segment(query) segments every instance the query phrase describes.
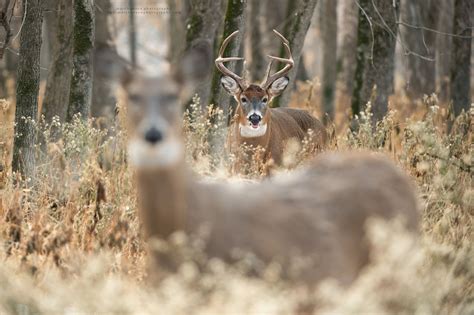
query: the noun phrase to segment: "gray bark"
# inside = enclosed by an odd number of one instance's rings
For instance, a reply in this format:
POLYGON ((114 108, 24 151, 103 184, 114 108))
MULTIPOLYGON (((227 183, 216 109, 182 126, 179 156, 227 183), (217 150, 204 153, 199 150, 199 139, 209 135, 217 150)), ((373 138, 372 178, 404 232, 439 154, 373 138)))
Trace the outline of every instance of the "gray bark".
MULTIPOLYGON (((263 9, 261 2, 255 1, 249 1, 249 11, 248 22, 249 28, 248 32, 249 36, 246 36, 249 40, 247 45, 250 52, 250 58, 247 64, 250 77, 251 82, 256 82, 262 80, 265 71, 266 61, 264 55, 262 39, 263 38, 262 34, 261 19, 263 9)), ((267 36, 266 34, 263 36, 267 36)))
POLYGON ((454 0, 454 22, 453 33, 458 36, 453 37, 452 41, 453 41, 451 64, 451 91, 453 103, 454 114, 456 115, 460 114, 462 110, 469 111, 471 103, 470 86, 470 80, 472 38, 473 15, 474 5, 471 0, 454 0))
MULTIPOLYGON (((294 61, 294 67, 288 76, 290 80, 289 85, 280 97, 276 98, 273 102, 273 107, 287 106, 289 102, 291 93, 295 84, 295 79, 301 56, 305 38, 310 25, 311 21, 318 0, 296 0, 288 2, 287 15, 288 21, 285 26, 283 34, 289 42, 294 61)), ((280 56, 285 56, 285 51, 283 45, 280 46, 280 56)))
POLYGON ((112 83, 116 81, 115 68, 110 64, 114 62, 114 59, 108 57, 117 56, 115 42, 111 30, 111 26, 113 21, 110 13, 112 6, 110 0, 96 0, 95 21, 95 31, 93 79, 92 99, 91 110, 91 116, 96 118, 103 117, 111 119, 114 117, 114 111, 116 103, 115 91, 112 83))
MULTIPOLYGON (((203 41, 208 42, 210 46, 214 48, 215 52, 219 43, 217 39, 221 28, 222 19, 221 8, 221 1, 207 0, 190 0, 189 16, 186 22, 186 37, 185 50, 189 50, 197 44, 203 41)), ((211 87, 211 73, 214 72, 210 70, 208 75, 196 88, 196 93, 200 96, 202 106, 207 106, 209 102, 211 87)), ((215 53, 212 57, 213 61, 215 58, 215 53)))
POLYGON ((136 28, 135 15, 135 0, 129 0, 129 43, 130 59, 132 66, 136 66, 137 64, 137 52, 136 54, 137 48, 136 28))
POLYGON ((167 0, 167 5, 170 11, 169 20, 169 34, 168 38, 169 44, 168 58, 170 61, 171 65, 179 64, 179 60, 181 56, 184 49, 185 43, 184 37, 186 32, 185 29, 186 14, 185 1, 167 0))
MULTIPOLYGON (((42 11, 41 0, 28 0, 25 19, 20 38, 19 63, 18 68, 16 97, 15 132, 12 171, 18 171, 26 177, 34 178, 35 162, 35 147, 36 137, 35 126, 28 122, 28 118, 36 121, 38 106, 38 98, 40 74, 40 61, 42 18, 42 11)), ((26 0, 24 0, 23 4, 24 8, 26 0)))
POLYGON ((391 1, 379 0, 364 0, 359 2, 362 9, 359 10, 359 16, 357 58, 357 62, 352 101, 352 110, 353 114, 357 114, 364 109, 367 102, 372 101, 373 122, 380 121, 387 112, 388 104, 388 98, 393 92, 394 86, 394 60, 397 28, 396 23, 398 19, 399 7, 400 0, 391 1), (366 14, 369 16, 371 24, 368 22, 366 14))
MULTIPOLYGON (((436 79, 437 91, 439 99, 442 103, 448 102, 449 98, 450 68, 451 60, 452 40, 452 36, 438 34, 436 46, 436 79)), ((440 13, 437 30, 446 34, 453 34, 454 10, 454 0, 445 0, 440 2, 440 13)))
POLYGON ((0 4, 0 28, 2 29, 2 33, 3 37, 0 40, 2 44, 0 47, 0 60, 3 58, 5 50, 8 46, 11 38, 13 34, 11 29, 10 20, 13 13, 11 9, 12 5, 10 0, 3 0, 0 4))
POLYGON ((352 0, 343 0, 339 2, 341 7, 340 17, 338 20, 338 37, 337 60, 337 77, 335 103, 337 104, 338 108, 345 112, 350 108, 350 102, 356 65, 357 34, 358 22, 358 10, 357 3, 352 0))
POLYGON ((261 39, 264 51, 264 56, 269 54, 274 55, 279 51, 280 47, 280 42, 276 40, 272 32, 273 28, 283 34, 283 30, 285 26, 289 21, 286 20, 286 16, 288 4, 291 0, 267 0, 263 1, 258 1, 264 7, 261 14, 262 20, 262 35, 263 35, 261 39))
MULTIPOLYGON (((240 30, 240 34, 230 42, 224 54, 226 56, 238 56, 245 34, 245 11, 247 0, 229 0, 227 6, 224 22, 224 31, 217 47, 220 47, 224 39, 236 30, 240 30)), ((231 99, 227 93, 222 87, 220 83, 221 74, 215 66, 212 77, 210 99, 209 103, 224 110, 227 114, 231 111, 229 105, 231 99)), ((236 71, 236 62, 229 62, 226 66, 232 71, 236 71)))
POLYGON ((43 0, 42 4, 43 8, 43 16, 42 39, 42 43, 40 59, 41 71, 41 81, 46 80, 48 76, 49 69, 51 65, 54 55, 54 47, 58 44, 56 43, 57 23, 57 0, 43 0))
POLYGON ((83 119, 88 119, 91 107, 92 85, 92 71, 93 65, 92 60, 93 56, 94 34, 94 15, 93 0, 75 0, 74 5, 73 47, 73 67, 68 110, 67 115, 67 121, 72 121, 75 114, 80 114, 83 119))
POLYGON ((335 85, 337 73, 337 0, 321 0, 320 7, 321 12, 320 17, 320 26, 322 45, 322 63, 321 102, 325 117, 324 122, 327 124, 334 120, 334 105, 335 85))
POLYGON ((56 27, 57 31, 53 49, 53 61, 49 70, 44 99, 43 98, 42 112, 46 122, 51 122, 54 116, 58 116, 61 122, 65 122, 69 99, 70 86, 72 67, 72 25, 70 22, 72 19, 72 0, 59 0, 57 6, 57 14, 56 27))
POLYGON ((425 94, 429 95, 434 92, 436 88, 435 73, 436 33, 419 27, 424 27, 432 29, 436 29, 440 11, 440 0, 426 0, 422 1, 402 0, 400 12, 401 21, 417 27, 417 28, 404 25, 400 26, 402 42, 406 51, 404 53, 406 54, 404 74, 406 83, 406 91, 408 96, 414 99, 422 97, 425 94), (419 56, 422 56, 433 60, 427 60, 419 56))

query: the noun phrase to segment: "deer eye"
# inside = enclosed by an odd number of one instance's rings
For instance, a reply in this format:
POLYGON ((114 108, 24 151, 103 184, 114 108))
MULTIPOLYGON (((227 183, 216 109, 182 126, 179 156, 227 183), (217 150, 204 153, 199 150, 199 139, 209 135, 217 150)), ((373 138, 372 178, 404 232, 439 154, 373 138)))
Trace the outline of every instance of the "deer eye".
POLYGON ((265 103, 267 103, 268 99, 266 98, 267 97, 263 98, 262 102, 265 103))
POLYGON ((241 100, 242 103, 247 103, 247 98, 246 97, 242 97, 241 100))

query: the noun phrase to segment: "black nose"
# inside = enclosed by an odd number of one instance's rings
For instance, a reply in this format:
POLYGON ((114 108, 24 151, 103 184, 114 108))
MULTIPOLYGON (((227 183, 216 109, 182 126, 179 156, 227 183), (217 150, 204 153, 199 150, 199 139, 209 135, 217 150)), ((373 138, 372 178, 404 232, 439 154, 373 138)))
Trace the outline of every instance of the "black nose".
POLYGON ((145 135, 145 140, 150 143, 152 144, 156 144, 157 142, 161 141, 163 137, 161 132, 157 129, 153 127, 148 130, 145 135))
POLYGON ((256 114, 253 114, 248 118, 250 122, 254 125, 256 125, 261 121, 262 117, 256 114))

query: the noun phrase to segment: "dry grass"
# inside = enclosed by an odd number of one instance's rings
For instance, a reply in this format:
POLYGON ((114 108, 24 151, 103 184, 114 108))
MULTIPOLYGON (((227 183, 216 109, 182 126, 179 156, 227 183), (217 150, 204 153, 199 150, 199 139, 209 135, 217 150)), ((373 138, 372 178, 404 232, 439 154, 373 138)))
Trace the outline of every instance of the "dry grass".
MULTIPOLYGON (((474 275, 473 220, 474 191, 472 187, 472 111, 458 118, 449 135, 445 130, 446 112, 438 108, 435 96, 419 103, 411 112, 393 111, 373 130, 370 123, 370 112, 362 113, 358 118, 359 130, 355 132, 341 130, 329 146, 331 150, 367 148, 376 151, 384 152, 409 173, 417 184, 423 211, 423 238, 417 241, 394 224, 375 222, 370 225, 371 239, 376 250, 371 264, 350 288, 342 288, 328 281, 314 291, 292 286, 279 279, 277 265, 267 266, 261 277, 251 276, 252 266, 258 263, 254 257, 246 256, 236 265, 227 265, 218 260, 205 257, 200 238, 190 239, 177 233, 168 243, 155 244, 162 254, 171 257, 177 271, 168 274, 159 282, 150 280, 146 268, 147 253, 141 237, 137 216, 133 172, 127 167, 124 132, 117 126, 112 133, 106 133, 78 120, 71 125, 52 124, 63 131, 64 140, 56 144, 49 141, 50 126, 39 126, 44 143, 38 148, 38 173, 33 185, 6 175, 3 189, 0 193, 0 240, 4 246, 0 250, 0 314, 105 313, 200 313, 233 314, 256 313, 274 314, 305 313, 317 306, 320 313, 335 314, 371 313, 424 314, 468 314, 474 312, 474 275)), ((184 128, 189 162, 196 172, 209 177, 228 179, 229 158, 222 155, 223 132, 222 119, 211 125, 201 114, 191 120, 187 114, 184 128), (210 129, 216 131, 211 143, 208 135, 210 129)), ((294 164, 304 163, 304 154, 300 156, 298 147, 289 153, 288 161, 294 164)), ((408 101, 400 97, 392 99, 395 108, 406 108, 408 101)), ((0 129, 0 139, 8 139, 5 129, 0 129)))

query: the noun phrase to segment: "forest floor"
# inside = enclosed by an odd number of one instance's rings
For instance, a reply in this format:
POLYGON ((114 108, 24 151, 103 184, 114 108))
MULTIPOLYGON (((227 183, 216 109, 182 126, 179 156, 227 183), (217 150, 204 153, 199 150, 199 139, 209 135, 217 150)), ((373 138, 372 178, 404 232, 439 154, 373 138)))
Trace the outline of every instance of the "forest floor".
MULTIPOLYGON (((137 215, 133 172, 126 163, 126 134, 119 119, 114 128, 107 133, 79 120, 70 125, 39 126, 42 144, 38 146, 38 166, 34 184, 7 176, 10 129, 3 121, 0 130, 0 153, 6 169, 0 171, 0 258, 0 314, 114 313, 209 314, 245 314, 254 313, 277 314, 304 313, 316 306, 322 313, 343 314, 365 313, 430 314, 472 314, 474 310, 474 192, 472 184, 472 125, 473 108, 448 126, 447 110, 439 106, 435 95, 414 104, 401 97, 392 98, 392 110, 375 130, 371 127, 369 110, 357 118, 358 132, 351 132, 339 127, 328 150, 369 150, 385 154, 409 174, 417 186, 422 214, 422 238, 417 240, 394 224, 377 222, 368 227, 375 250, 371 263, 351 287, 343 288, 330 281, 323 282, 316 291, 307 291, 280 280, 276 266, 270 265, 258 276, 250 275, 254 258, 245 256, 238 263, 229 265, 215 259, 207 259, 201 250, 203 241, 176 234, 161 250, 172 256, 176 266, 176 272, 165 273, 163 281, 151 282, 146 265, 148 255, 141 237, 137 215), (56 143, 49 141, 51 128, 60 128, 64 139, 56 143)), ((185 116, 185 131, 188 159, 194 170, 204 176, 227 180, 226 162, 212 157, 217 156, 208 142, 208 131, 213 128, 221 135, 226 132, 222 127, 209 124, 204 116, 193 117, 193 121, 185 116)), ((294 98, 293 103, 312 105, 311 95, 300 93, 302 99, 294 98)), ((305 159, 289 159, 293 165, 305 163, 305 159)), ((9 104, 2 101, 4 114, 9 104)))

